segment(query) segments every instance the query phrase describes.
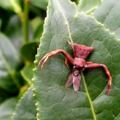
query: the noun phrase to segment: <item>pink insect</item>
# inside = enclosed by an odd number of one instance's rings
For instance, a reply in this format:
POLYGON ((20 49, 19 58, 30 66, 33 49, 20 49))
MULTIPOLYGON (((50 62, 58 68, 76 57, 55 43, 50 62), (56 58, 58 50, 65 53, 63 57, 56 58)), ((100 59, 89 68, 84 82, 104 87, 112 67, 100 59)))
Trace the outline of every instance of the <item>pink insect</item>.
POLYGON ((72 84, 75 92, 79 91, 80 85, 81 76, 81 72, 82 72, 86 69, 100 68, 100 66, 104 70, 107 77, 107 87, 106 94, 109 95, 111 88, 112 82, 112 78, 110 73, 106 65, 105 64, 101 64, 90 62, 92 61, 88 61, 84 60, 91 54, 89 53, 92 53, 94 49, 95 48, 87 46, 75 43, 72 43, 68 42, 72 48, 73 49, 74 57, 71 57, 69 53, 68 53, 62 49, 58 49, 50 52, 48 53, 40 60, 39 65, 41 68, 42 69, 47 60, 51 57, 58 54, 63 54, 65 57, 65 64, 73 65, 72 66, 72 72, 69 74, 68 79, 65 86, 68 87, 70 87, 72 84))

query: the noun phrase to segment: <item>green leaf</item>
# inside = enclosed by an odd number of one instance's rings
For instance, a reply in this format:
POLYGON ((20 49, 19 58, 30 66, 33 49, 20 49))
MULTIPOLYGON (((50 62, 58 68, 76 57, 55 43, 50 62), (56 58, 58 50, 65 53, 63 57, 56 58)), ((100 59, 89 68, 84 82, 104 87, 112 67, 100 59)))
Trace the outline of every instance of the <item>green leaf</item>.
POLYGON ((40 38, 42 34, 43 30, 43 20, 39 17, 34 18, 31 22, 31 25, 33 33, 34 33, 33 37, 34 41, 39 41, 40 38))
POLYGON ((12 45, 10 41, 4 34, 0 33, 0 88, 1 88, 7 91, 7 92, 14 93, 17 89, 18 86, 19 88, 19 84, 16 77, 14 76, 16 76, 15 73, 16 68, 19 62, 19 56, 13 45, 12 45))
POLYGON ((21 74, 26 81, 31 85, 32 83, 33 71, 34 65, 32 64, 28 65, 27 65, 21 70, 21 74))
POLYGON ((10 39, 13 44, 18 52, 19 52, 21 47, 22 47, 23 41, 22 31, 21 22, 18 16, 17 15, 13 15, 10 19, 8 23, 6 30, 5 28, 5 33, 10 39))
POLYGON ((25 61, 32 62, 34 61, 36 53, 37 53, 38 42, 30 42, 32 43, 26 44, 21 48, 21 53, 22 57, 25 61), (29 53, 30 53, 30 54, 29 55, 29 53))
POLYGON ((12 8, 10 0, 0 0, 0 7, 1 7, 5 9, 12 9, 12 8))
POLYGON ((31 87, 20 100, 18 104, 17 105, 15 112, 12 117, 12 120, 36 120, 36 110, 34 100, 32 94, 33 96, 33 93, 31 89, 31 87))
POLYGON ((114 32, 117 37, 120 38, 120 11, 119 13, 120 9, 120 1, 116 0, 104 0, 102 3, 97 9, 94 13, 95 18, 100 22, 107 28, 112 32, 114 32))
POLYGON ((118 114, 115 118, 114 120, 119 120, 120 118, 120 114, 118 114))
POLYGON ((75 4, 72 3, 67 0, 50 0, 50 1, 44 27, 44 32, 41 41, 40 47, 37 54, 35 62, 36 66, 33 81, 34 79, 34 91, 36 95, 37 107, 37 119, 44 120, 112 120, 120 114, 120 103, 119 105, 120 97, 120 64, 119 60, 120 56, 120 42, 110 33, 98 22, 93 18, 84 14, 85 13, 80 13, 75 4), (65 50, 70 53, 73 51, 68 47, 67 40, 72 40, 77 43, 83 44, 94 47, 95 49, 91 56, 87 59, 97 63, 102 63, 107 65, 112 75, 113 83, 111 92, 109 96, 105 95, 106 81, 106 77, 104 71, 101 69, 97 69, 89 71, 84 72, 84 76, 82 75, 81 87, 80 91, 76 94, 73 89, 73 87, 66 89, 65 86, 68 74, 70 71, 64 64, 64 58, 60 55, 50 58, 41 71, 38 66, 38 62, 44 55, 50 51, 61 48, 65 50))
POLYGON ((0 18, 0 30, 1 32, 2 21, 0 18))
POLYGON ((0 103, 1 103, 5 100, 11 97, 10 93, 9 95, 8 92, 1 88, 0 89, 0 103))
POLYGON ((47 8, 48 0, 30 0, 30 3, 35 6, 37 7, 45 10, 47 8))
POLYGON ((18 0, 0 0, 0 7, 6 9, 11 10, 17 13, 21 13, 21 11, 20 2, 22 1, 18 0))
POLYGON ((88 13, 96 9, 96 5, 97 7, 101 2, 101 0, 80 0, 78 6, 79 7, 81 11, 88 12, 88 13))
POLYGON ((0 120, 10 120, 10 118, 14 110, 17 103, 17 99, 15 98, 11 98, 7 100, 0 105, 0 120))

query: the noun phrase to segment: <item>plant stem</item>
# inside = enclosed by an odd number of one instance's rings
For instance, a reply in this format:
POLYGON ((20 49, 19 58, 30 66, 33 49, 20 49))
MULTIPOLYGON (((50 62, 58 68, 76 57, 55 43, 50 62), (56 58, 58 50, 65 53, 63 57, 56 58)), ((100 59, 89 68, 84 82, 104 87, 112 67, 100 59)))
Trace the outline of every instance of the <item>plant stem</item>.
POLYGON ((24 39, 23 38, 24 42, 24 43, 28 43, 29 39, 29 16, 28 18, 29 14, 29 0, 24 0, 24 8, 23 12, 22 9, 16 1, 17 0, 10 0, 11 3, 13 7, 15 13, 17 13, 21 20, 22 24, 23 33, 24 39))
POLYGON ((28 43, 29 39, 29 16, 28 18, 29 14, 29 0, 24 0, 24 9, 22 19, 23 32, 24 36, 24 43, 28 43))

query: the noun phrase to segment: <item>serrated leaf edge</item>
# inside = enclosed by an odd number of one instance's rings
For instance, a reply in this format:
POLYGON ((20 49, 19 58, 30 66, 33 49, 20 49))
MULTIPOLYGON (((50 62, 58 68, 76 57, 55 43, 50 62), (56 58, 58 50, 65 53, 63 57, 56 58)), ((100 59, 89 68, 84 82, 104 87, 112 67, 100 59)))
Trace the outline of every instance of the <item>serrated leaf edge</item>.
MULTIPOLYGON (((67 18, 65 17, 65 15, 62 13, 66 22, 67 28, 68 28, 68 34, 69 34, 70 40, 71 42, 73 42, 72 37, 71 38, 70 29, 67 20, 66 20, 67 18)), ((35 105, 36 106, 36 111, 37 111, 36 117, 37 117, 37 120, 40 120, 40 115, 39 115, 39 107, 38 106, 41 106, 39 105, 39 102, 36 102, 35 105)), ((41 44, 39 45, 39 47, 37 48, 37 54, 35 55, 35 60, 34 60, 34 63, 36 65, 38 64, 38 58, 39 58, 38 50, 39 51, 41 44)), ((46 29, 44 29, 43 33, 42 34, 40 39, 41 42, 43 38, 43 39, 46 32, 46 29)), ((46 26, 47 24, 46 24, 48 20, 48 17, 46 17, 44 22, 44 27, 43 28, 46 28, 46 26)), ((48 6, 47 6, 47 16, 49 11, 49 6, 50 6, 50 0, 49 0, 48 6)), ((33 97, 35 97, 36 96, 35 91, 36 91, 35 87, 33 88, 33 94, 35 95, 33 97)), ((77 7, 74 2, 70 1, 69 2, 74 5, 77 11, 77 7)), ((35 78, 34 75, 33 75, 32 81, 33 81, 34 84, 35 78)), ((35 65, 35 68, 33 70, 34 73, 37 70, 35 65)), ((77 12, 76 12, 77 13, 77 12)), ((37 101, 37 100, 36 100, 37 101)))
POLYGON ((18 113, 16 113, 17 109, 20 105, 21 102, 24 98, 29 90, 32 89, 33 86, 32 86, 30 87, 29 87, 23 95, 23 96, 19 98, 21 99, 19 99, 17 104, 16 105, 15 110, 11 115, 11 120, 14 120, 14 116, 18 113))
MULTIPOLYGON (((115 37, 117 41, 120 41, 120 39, 116 38, 115 34, 115 33, 110 31, 109 29, 104 26, 104 24, 103 24, 98 21, 97 21, 95 17, 90 15, 86 15, 90 18, 93 19, 96 23, 97 24, 101 27, 103 27, 104 30, 114 37, 115 37)), ((95 111, 93 105, 90 103, 92 103, 95 101, 92 102, 92 101, 89 94, 88 89, 86 89, 87 93, 87 95, 90 105, 92 113, 94 120, 97 120, 95 113, 95 111)), ((37 54, 36 54, 34 62, 35 66, 35 68, 33 69, 34 73, 37 69, 36 67, 37 67, 39 55, 38 52, 40 50, 41 46, 41 44, 40 44, 37 50, 37 54)), ((37 120, 40 120, 40 116, 39 111, 40 110, 38 106, 40 106, 39 103, 39 101, 38 103, 36 99, 36 104, 35 104, 37 112, 37 116, 36 114, 37 120)), ((75 5, 75 3, 69 0, 70 4, 73 4, 74 5, 76 9, 76 15, 73 17, 77 17, 79 13, 83 13, 84 12, 79 12, 79 10, 77 6, 78 5, 75 5)), ((46 29, 45 29, 44 30, 41 37, 40 40, 41 42, 42 40, 43 39, 46 32, 46 29)), ((48 20, 48 17, 46 17, 44 23, 44 28, 45 28, 46 28, 46 24, 48 20)), ((35 91, 36 91, 35 87, 33 88, 34 98, 36 96, 35 91)), ((47 13, 48 15, 49 7, 50 3, 49 5, 48 3, 47 9, 47 13)), ((88 88, 87 87, 85 82, 85 78, 83 82, 84 82, 84 87, 88 88)), ((35 76, 33 75, 32 81, 34 82, 35 80, 35 76)), ((67 25, 70 25, 68 23, 67 21, 67 25)), ((69 33, 70 35, 70 30, 69 33)), ((72 36, 71 39, 72 41, 72 36)), ((69 29, 69 26, 68 27, 69 29)))

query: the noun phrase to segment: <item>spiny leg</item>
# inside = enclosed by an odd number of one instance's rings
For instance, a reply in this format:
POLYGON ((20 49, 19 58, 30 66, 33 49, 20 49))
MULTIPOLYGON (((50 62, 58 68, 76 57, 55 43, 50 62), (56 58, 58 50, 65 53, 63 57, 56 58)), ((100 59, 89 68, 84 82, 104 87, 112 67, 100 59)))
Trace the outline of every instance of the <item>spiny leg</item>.
POLYGON ((109 95, 111 89, 112 83, 112 78, 110 73, 106 65, 102 64, 99 64, 90 62, 86 62, 85 68, 97 68, 102 67, 104 70, 106 74, 108 82, 107 83, 107 87, 106 94, 109 95))
POLYGON ((65 51, 61 49, 57 49, 57 50, 52 51, 46 54, 45 53, 45 57, 44 55, 43 57, 40 61, 38 65, 38 66, 42 67, 40 68, 42 69, 47 60, 51 57, 58 54, 63 54, 67 60, 69 64, 70 62, 72 65, 73 61, 73 58, 65 51))

